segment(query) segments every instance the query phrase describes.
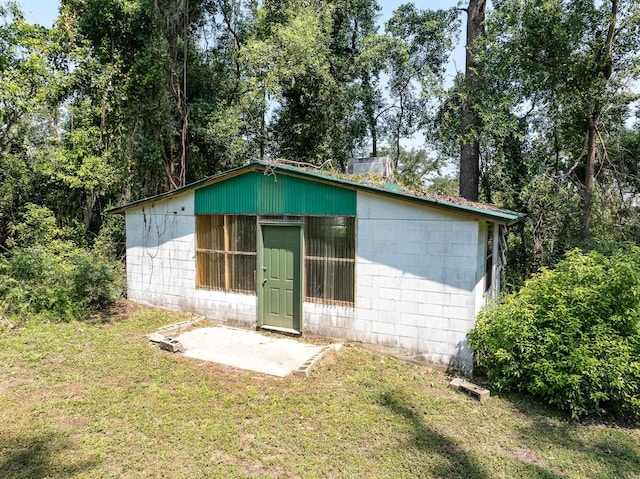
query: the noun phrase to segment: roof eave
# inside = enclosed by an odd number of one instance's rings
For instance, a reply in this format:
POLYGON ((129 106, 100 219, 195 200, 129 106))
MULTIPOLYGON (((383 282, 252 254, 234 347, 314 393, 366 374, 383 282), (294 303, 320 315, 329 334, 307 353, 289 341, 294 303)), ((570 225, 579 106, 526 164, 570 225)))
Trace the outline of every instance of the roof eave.
POLYGON ((295 168, 273 164, 267 164, 258 161, 254 161, 247 164, 210 176, 176 189, 151 197, 146 198, 107 210, 105 214, 124 214, 127 210, 160 200, 170 198, 189 190, 203 187, 215 182, 252 171, 266 171, 267 168, 302 178, 312 178, 319 181, 352 189, 365 191, 416 203, 421 203, 439 209, 455 213, 488 220, 508 226, 514 224, 523 219, 527 215, 507 210, 495 210, 484 209, 473 206, 436 200, 431 198, 416 196, 400 191, 390 191, 377 186, 334 177, 317 172, 301 171, 295 168))
POLYGON ((245 172, 259 169, 259 163, 249 163, 199 180, 173 190, 150 197, 145 198, 123 205, 106 210, 104 214, 121 214, 130 209, 135 208, 144 204, 151 203, 176 196, 186 191, 205 186, 223 178, 228 178, 245 172))
POLYGON ((275 167, 282 172, 289 173, 301 177, 313 177, 321 181, 337 185, 346 186, 358 190, 364 190, 375 193, 412 202, 417 202, 426 204, 432 207, 453 212, 459 214, 466 214, 470 216, 491 220, 494 222, 508 226, 516 223, 525 217, 526 215, 508 210, 504 210, 500 209, 496 210, 484 209, 473 206, 450 202, 441 201, 430 198, 417 196, 400 191, 391 191, 374 185, 361 183, 350 180, 335 177, 314 172, 302 172, 296 169, 285 167, 279 165, 275 167))

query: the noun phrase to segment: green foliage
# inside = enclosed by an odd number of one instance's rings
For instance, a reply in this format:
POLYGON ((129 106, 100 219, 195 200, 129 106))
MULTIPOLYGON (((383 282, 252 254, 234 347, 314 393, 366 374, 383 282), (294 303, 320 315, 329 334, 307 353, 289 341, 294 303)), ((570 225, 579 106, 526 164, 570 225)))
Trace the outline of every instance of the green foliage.
POLYGON ((457 176, 455 176, 448 174, 450 175, 439 176, 429 180, 426 190, 437 194, 443 194, 453 196, 457 195, 458 191, 458 185, 459 181, 457 176))
POLYGON ((445 66, 459 28, 458 9, 442 10, 417 9, 413 3, 407 3, 398 8, 386 24, 386 31, 395 42, 387 46, 389 82, 389 93, 393 101, 384 117, 390 139, 396 150, 393 157, 397 166, 400 159, 400 138, 413 136, 430 120, 429 107, 434 105, 441 94, 445 66))
POLYGON ((6 247, 9 224, 17 218, 24 204, 35 199, 40 193, 37 188, 31 166, 34 154, 53 133, 52 129, 50 105, 55 82, 53 71, 48 59, 52 51, 52 45, 46 29, 26 23, 16 2, 0 0, 0 247, 6 247))
POLYGON ((9 255, 0 257, 0 314, 18 322, 30 320, 64 321, 82 318, 93 310, 103 308, 121 297, 123 289, 122 267, 120 263, 103 254, 107 249, 105 241, 97 242, 93 250, 78 246, 68 238, 71 232, 59 228, 53 215, 47 208, 28 204, 23 223, 14 226, 15 242, 19 245, 12 248, 9 255))
POLYGON ((616 15, 612 14, 612 2, 554 0, 542 2, 531 0, 500 0, 487 7, 486 33, 476 46, 480 63, 476 92, 470 92, 460 77, 449 91, 449 98, 441 105, 432 125, 433 133, 425 137, 442 153, 454 158, 459 154, 460 106, 469 94, 482 120, 478 126, 481 151, 481 196, 483 200, 526 214, 522 224, 515 228, 509 242, 507 277, 503 284, 509 287, 521 285, 527 277, 544 266, 551 267, 590 230, 591 239, 598 241, 637 242, 640 222, 636 205, 640 185, 637 180, 640 155, 638 148, 638 123, 631 121, 633 101, 638 98, 637 82, 640 62, 637 45, 640 38, 640 2, 619 0, 616 15), (587 144, 588 124, 594 124, 597 130, 595 143, 587 144), (596 149, 594 173, 589 175, 587 156, 596 149), (611 44, 607 43, 608 32, 614 33, 611 44))
MULTIPOLYGON (((441 170, 444 165, 439 161, 430 156, 427 150, 420 148, 415 148, 407 149, 400 147, 398 160, 394 172, 394 181, 409 188, 417 190, 424 189, 425 183, 430 182, 430 178, 437 175, 443 181, 447 181, 439 175, 441 170)), ((387 147, 380 150, 380 156, 387 156, 392 157, 397 153, 394 148, 387 147)))
POLYGON ((25 211, 22 222, 12 225, 11 230, 13 238, 11 245, 27 246, 40 245, 49 245, 63 235, 63 231, 57 226, 56 219, 48 208, 30 203, 25 206, 25 211))
POLYGON ((125 254, 125 231, 126 231, 124 215, 110 215, 105 217, 101 228, 98 234, 93 240, 92 249, 98 254, 103 257, 112 258, 123 258, 125 254))
POLYGON ((355 113, 362 89, 356 83, 361 44, 364 35, 373 30, 373 4, 370 0, 349 5, 345 2, 296 2, 266 2, 258 10, 256 22, 256 34, 250 37, 241 52, 242 65, 250 77, 248 84, 250 94, 261 108, 259 131, 254 134, 260 139, 262 157, 266 148, 272 155, 303 161, 321 162, 331 158, 336 159, 344 166, 350 149, 362 138, 362 129, 353 126, 359 122, 355 113), (268 114, 268 109, 275 110, 273 115, 268 114))
POLYGON ((609 257, 595 251, 584 253, 576 249, 567 253, 554 270, 544 269, 533 277, 517 292, 506 296, 501 304, 484 311, 479 317, 477 326, 469 335, 470 343, 475 350, 478 367, 485 370, 493 386, 499 390, 513 390, 529 392, 570 413, 576 418, 591 414, 608 413, 619 414, 640 422, 640 248, 636 246, 618 247, 609 257))
POLYGON ((15 142, 17 131, 22 120, 45 103, 49 91, 48 87, 51 80, 51 72, 45 56, 49 53, 47 38, 47 31, 42 27, 26 23, 20 10, 15 2, 0 3, 0 154, 15 142))

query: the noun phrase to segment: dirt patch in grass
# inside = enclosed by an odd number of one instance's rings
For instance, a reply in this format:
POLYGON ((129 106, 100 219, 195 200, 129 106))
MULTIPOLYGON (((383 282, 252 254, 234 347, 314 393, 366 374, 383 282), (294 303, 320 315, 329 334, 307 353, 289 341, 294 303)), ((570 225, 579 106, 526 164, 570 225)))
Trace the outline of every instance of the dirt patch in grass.
POLYGON ((546 467, 548 464, 546 460, 540 457, 540 455, 537 451, 527 448, 519 448, 510 454, 516 459, 522 461, 526 463, 532 464, 537 466, 546 467))
POLYGON ((23 384, 31 384, 35 382, 35 379, 25 378, 11 378, 0 382, 0 393, 6 392, 11 388, 23 384))
POLYGON ((111 324, 120 321, 125 320, 131 316, 134 312, 139 311, 146 310, 146 307, 132 301, 126 300, 121 300, 111 305, 106 309, 93 313, 87 320, 92 323, 111 324))

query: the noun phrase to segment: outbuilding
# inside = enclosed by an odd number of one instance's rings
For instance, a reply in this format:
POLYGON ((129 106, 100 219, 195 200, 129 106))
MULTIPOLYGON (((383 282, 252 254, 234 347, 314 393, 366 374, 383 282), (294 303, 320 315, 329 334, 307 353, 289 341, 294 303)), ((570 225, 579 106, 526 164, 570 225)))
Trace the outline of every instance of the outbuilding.
POLYGON ((166 193, 113 209, 109 212, 126 214, 126 257, 128 296, 131 300, 168 309, 193 312, 228 325, 343 339, 367 343, 394 354, 469 372, 473 356, 465 337, 474 326, 477 313, 498 291, 505 227, 517 221, 521 215, 494 206, 416 193, 383 181, 374 182, 275 163, 253 162, 166 193))

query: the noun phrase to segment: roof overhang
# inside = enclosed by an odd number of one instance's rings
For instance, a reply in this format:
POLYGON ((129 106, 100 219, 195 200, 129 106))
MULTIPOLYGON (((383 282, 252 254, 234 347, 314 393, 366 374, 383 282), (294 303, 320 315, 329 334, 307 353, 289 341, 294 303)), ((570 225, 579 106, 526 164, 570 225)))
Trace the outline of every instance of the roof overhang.
POLYGON ((311 171, 275 163, 254 161, 243 165, 208 177, 176 189, 160 194, 106 210, 106 214, 119 214, 144 205, 177 196, 191 190, 195 190, 252 171, 262 172, 266 174, 285 174, 312 181, 321 182, 345 188, 366 192, 426 206, 445 211, 478 219, 482 219, 504 225, 511 225, 523 219, 525 215, 521 213, 499 208, 494 205, 470 202, 462 199, 451 199, 419 194, 411 192, 395 185, 387 184, 376 184, 368 182, 360 182, 350 179, 340 178, 321 171, 311 171))

